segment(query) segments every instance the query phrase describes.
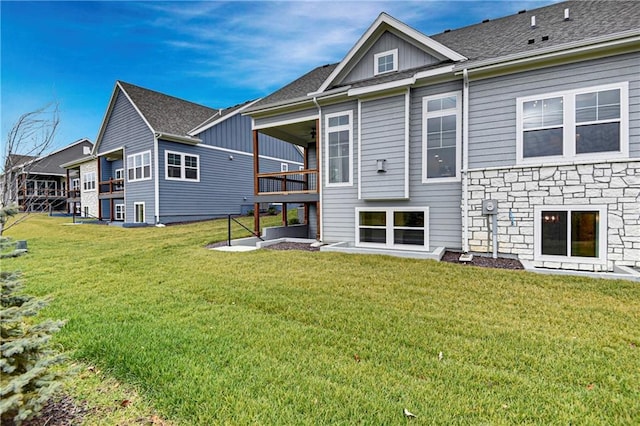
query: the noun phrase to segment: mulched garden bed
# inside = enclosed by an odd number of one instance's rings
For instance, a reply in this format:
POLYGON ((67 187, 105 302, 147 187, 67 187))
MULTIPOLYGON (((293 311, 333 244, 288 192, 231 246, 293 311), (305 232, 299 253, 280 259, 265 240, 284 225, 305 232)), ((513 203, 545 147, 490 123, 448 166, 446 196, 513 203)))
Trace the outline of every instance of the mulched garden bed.
POLYGON ((448 262, 475 266, 496 268, 516 270, 520 269, 524 269, 523 265, 517 259, 505 258, 499 257, 495 259, 489 256, 488 257, 484 256, 474 255, 471 262, 460 262, 459 259, 461 253, 457 252, 446 251, 441 260, 448 262))
POLYGON ((49 400, 41 411, 38 416, 22 423, 23 426, 69 426, 82 424, 82 420, 89 410, 84 402, 79 404, 69 396, 63 394, 63 396, 49 400))

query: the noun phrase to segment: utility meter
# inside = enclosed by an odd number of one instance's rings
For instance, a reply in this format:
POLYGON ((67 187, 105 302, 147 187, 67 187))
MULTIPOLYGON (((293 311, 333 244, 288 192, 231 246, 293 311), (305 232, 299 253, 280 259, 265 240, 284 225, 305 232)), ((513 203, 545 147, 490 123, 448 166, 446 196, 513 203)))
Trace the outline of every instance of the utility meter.
POLYGON ((487 199, 482 201, 482 214, 485 215, 493 215, 497 214, 498 206, 498 204, 496 200, 487 199))

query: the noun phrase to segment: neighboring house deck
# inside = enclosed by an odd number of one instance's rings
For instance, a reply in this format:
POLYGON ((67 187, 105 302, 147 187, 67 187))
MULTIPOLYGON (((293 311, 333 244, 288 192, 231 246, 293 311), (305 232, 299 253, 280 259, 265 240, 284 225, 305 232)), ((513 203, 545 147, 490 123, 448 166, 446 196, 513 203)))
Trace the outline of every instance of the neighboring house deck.
POLYGON ((308 237, 357 249, 408 255, 438 253, 444 249, 515 256, 538 267, 600 271, 622 266, 640 267, 640 23, 640 2, 564 2, 429 36, 385 14, 381 14, 339 63, 318 67, 248 108, 246 113, 253 118, 254 142, 270 135, 306 149, 303 169, 293 175, 254 173, 257 200, 307 203, 310 223, 308 237))
MULTIPOLYGON (((254 102, 249 102, 224 109, 214 109, 127 83, 117 81, 93 151, 97 169, 95 173, 98 203, 97 216, 102 220, 122 222, 128 224, 155 224, 202 220, 232 214, 240 214, 252 209, 254 200, 252 159, 251 120, 241 113, 254 102)), ((301 151, 274 138, 268 138, 261 153, 261 172, 275 172, 285 169, 296 169, 303 164, 301 151)))
POLYGON ((71 144, 46 155, 35 157, 15 155, 8 159, 9 164, 5 172, 9 174, 10 199, 19 206, 22 211, 31 212, 65 212, 67 208, 67 199, 76 195, 73 188, 68 185, 69 179, 61 165, 90 151, 94 145, 87 139, 81 139, 71 144))

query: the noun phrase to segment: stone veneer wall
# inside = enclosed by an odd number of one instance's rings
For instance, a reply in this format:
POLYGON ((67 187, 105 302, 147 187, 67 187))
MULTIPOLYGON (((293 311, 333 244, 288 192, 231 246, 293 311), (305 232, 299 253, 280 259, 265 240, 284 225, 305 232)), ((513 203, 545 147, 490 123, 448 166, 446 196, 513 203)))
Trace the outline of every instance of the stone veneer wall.
POLYGON ((97 160, 89 162, 80 165, 80 180, 81 202, 81 214, 84 215, 84 208, 89 206, 89 214, 94 217, 98 217, 99 211, 98 213, 99 205, 98 191, 99 179, 97 169, 97 160), (96 172, 96 189, 89 191, 85 191, 83 188, 83 180, 82 180, 84 173, 91 172, 96 172))
POLYGON ((542 267, 597 271, 606 269, 611 271, 613 264, 640 267, 640 160, 631 161, 537 167, 516 167, 500 169, 477 170, 469 172, 469 224, 470 250, 476 252, 492 252, 492 247, 486 217, 482 215, 482 199, 498 199, 498 253, 516 255, 521 259, 531 261, 535 266, 542 267), (534 207, 546 205, 586 205, 591 204, 606 205, 608 230, 607 253, 607 265, 595 265, 587 263, 534 261, 534 207), (511 223, 509 208, 516 224, 511 223))

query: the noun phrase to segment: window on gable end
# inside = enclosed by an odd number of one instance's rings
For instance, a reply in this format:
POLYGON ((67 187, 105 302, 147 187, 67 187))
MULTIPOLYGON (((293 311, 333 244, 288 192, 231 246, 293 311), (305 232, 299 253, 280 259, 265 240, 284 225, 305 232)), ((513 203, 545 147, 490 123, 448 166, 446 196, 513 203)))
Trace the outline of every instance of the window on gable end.
POLYGON ((398 49, 394 49, 388 51, 382 52, 374 55, 374 75, 377 75, 395 71, 399 70, 398 69, 398 49))

